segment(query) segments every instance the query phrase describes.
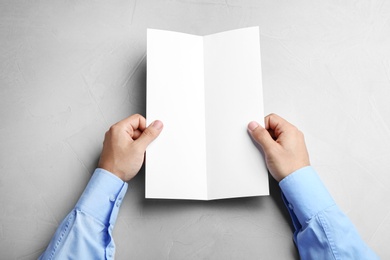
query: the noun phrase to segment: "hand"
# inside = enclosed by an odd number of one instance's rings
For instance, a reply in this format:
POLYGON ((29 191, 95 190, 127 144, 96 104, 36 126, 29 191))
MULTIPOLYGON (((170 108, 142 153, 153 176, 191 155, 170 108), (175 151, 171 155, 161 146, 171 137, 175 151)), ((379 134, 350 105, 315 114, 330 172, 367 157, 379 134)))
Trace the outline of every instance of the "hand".
POLYGON ((294 126, 282 118, 275 114, 270 114, 264 118, 265 128, 253 121, 248 124, 248 130, 252 137, 262 148, 264 152, 267 166, 271 174, 275 180, 280 181, 293 172, 305 166, 309 166, 310 165, 308 152, 305 143, 303 133, 294 126))
POLYGON ((162 122, 157 120, 152 122, 150 126, 146 128, 146 119, 137 113, 115 124, 106 132, 101 155, 98 165, 98 167, 106 170, 116 175, 124 181, 128 181, 134 177, 139 172, 144 160, 144 154, 147 147, 154 139, 156 139, 162 130, 163 126, 162 122))

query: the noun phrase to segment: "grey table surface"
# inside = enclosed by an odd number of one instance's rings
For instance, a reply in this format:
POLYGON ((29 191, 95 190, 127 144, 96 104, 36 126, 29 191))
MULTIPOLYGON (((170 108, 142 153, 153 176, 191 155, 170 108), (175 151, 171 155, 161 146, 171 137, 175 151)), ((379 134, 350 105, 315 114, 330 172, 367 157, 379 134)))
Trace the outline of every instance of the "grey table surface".
MULTIPOLYGON (((238 1, 227 0, 195 1, 102 1, 25 1, 1 0, 0 8, 0 259, 35 259, 43 251, 60 222, 72 208, 83 190, 97 164, 105 131, 114 123, 133 113, 145 114, 146 58, 146 28, 165 29, 201 35, 250 26, 259 26, 261 31, 264 101, 265 113, 279 113, 304 131, 312 163, 338 204, 354 223, 365 241, 384 259, 390 259, 390 202, 390 68, 390 1, 238 1)), ((116 259, 299 259, 293 241, 289 216, 281 200, 277 183, 270 181, 271 196, 203 202, 199 201, 144 200, 144 174, 142 169, 140 174, 130 182, 130 188, 122 205, 114 232, 114 238, 117 245, 116 259)))

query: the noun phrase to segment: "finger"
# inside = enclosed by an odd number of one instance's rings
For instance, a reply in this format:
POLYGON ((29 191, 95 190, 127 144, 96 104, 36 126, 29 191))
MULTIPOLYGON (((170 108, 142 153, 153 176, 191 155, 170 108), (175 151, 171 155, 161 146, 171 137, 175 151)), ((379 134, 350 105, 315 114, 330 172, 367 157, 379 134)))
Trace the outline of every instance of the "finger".
POLYGON ((138 138, 136 141, 137 144, 141 146, 141 149, 146 150, 147 146, 154 140, 158 137, 161 132, 163 127, 163 123, 161 121, 157 120, 153 122, 152 122, 142 133, 138 138))
POLYGON ((272 113, 268 115, 267 115, 264 120, 265 122, 265 128, 268 129, 276 129, 276 127, 285 125, 290 123, 288 122, 283 118, 276 114, 272 113))
POLYGON ((131 137, 135 140, 139 138, 141 136, 142 132, 143 131, 137 130, 135 130, 133 134, 133 137, 131 137))
POLYGON ((268 131, 263 127, 261 125, 254 121, 253 121, 248 124, 248 130, 252 137, 262 148, 266 154, 269 149, 270 149, 276 144, 275 142, 268 131))
POLYGON ((142 116, 139 114, 135 114, 133 115, 128 117, 122 120, 115 124, 126 129, 131 130, 130 132, 132 132, 138 129, 142 131, 146 128, 146 119, 142 116))
POLYGON ((274 138, 276 138, 281 134, 290 128, 294 126, 288 122, 288 121, 276 114, 268 114, 270 115, 266 116, 264 120, 265 124, 265 128, 269 130, 274 136, 274 138))

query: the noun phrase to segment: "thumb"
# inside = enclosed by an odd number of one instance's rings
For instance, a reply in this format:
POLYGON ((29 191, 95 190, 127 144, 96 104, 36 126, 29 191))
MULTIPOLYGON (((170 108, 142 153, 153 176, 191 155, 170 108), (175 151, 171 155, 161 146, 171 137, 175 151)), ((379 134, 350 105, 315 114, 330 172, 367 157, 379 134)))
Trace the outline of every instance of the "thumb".
POLYGON ((253 121, 248 124, 248 130, 253 139, 260 145, 265 153, 266 153, 275 145, 275 141, 274 141, 269 133, 266 129, 256 122, 254 121, 253 121))
POLYGON ((163 128, 163 124, 161 121, 157 120, 153 122, 142 132, 142 133, 138 138, 136 141, 142 148, 144 150, 146 150, 147 146, 158 137, 161 132, 163 128))

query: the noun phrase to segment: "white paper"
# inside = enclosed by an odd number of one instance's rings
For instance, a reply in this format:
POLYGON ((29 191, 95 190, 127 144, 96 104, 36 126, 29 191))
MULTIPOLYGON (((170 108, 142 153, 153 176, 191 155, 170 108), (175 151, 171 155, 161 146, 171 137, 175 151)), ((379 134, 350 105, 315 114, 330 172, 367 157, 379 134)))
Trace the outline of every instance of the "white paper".
POLYGON ((147 118, 149 123, 157 119, 163 121, 164 129, 158 138, 148 147, 146 155, 146 198, 185 199, 194 199, 205 200, 252 196, 269 195, 268 176, 264 160, 252 141, 247 131, 247 124, 254 119, 262 122, 264 116, 263 107, 259 27, 251 27, 204 36, 198 36, 175 32, 151 29, 147 29, 147 118))

